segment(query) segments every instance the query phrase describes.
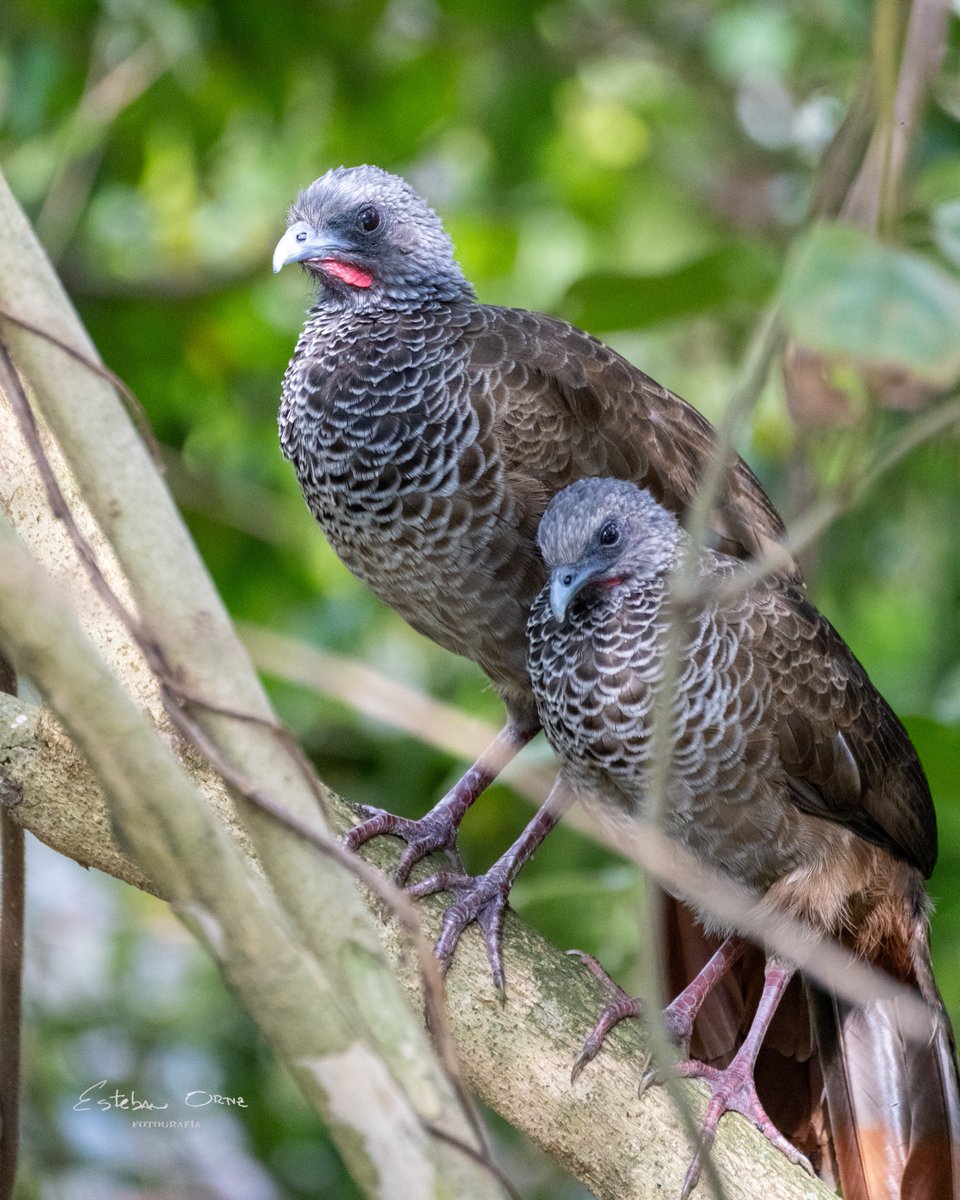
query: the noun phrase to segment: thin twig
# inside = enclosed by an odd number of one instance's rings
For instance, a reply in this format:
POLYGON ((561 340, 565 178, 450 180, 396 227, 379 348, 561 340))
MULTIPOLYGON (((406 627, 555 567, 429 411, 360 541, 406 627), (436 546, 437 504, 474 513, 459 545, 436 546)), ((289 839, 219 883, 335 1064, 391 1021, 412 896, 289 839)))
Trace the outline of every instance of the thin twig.
POLYGON ((914 0, 908 8, 894 0, 882 0, 875 8, 873 42, 873 76, 877 83, 875 126, 860 168, 841 207, 841 217, 869 231, 886 233, 893 221, 911 141, 929 82, 939 66, 946 48, 949 0, 914 0))
POLYGON ((71 345, 53 333, 21 317, 0 302, 0 316, 55 346, 94 373, 104 379, 114 387, 123 401, 127 411, 149 451, 158 471, 162 474, 164 470, 163 458, 142 403, 132 389, 120 376, 85 352, 71 345))
MULTIPOLYGON (((766 314, 759 327, 744 378, 724 412, 696 492, 686 514, 687 545, 680 564, 670 578, 665 602, 670 606, 671 617, 662 648, 661 674, 652 699, 649 760, 645 775, 645 798, 652 828, 661 832, 665 823, 668 791, 673 758, 673 742, 681 664, 692 605, 698 595, 699 561, 710 534, 710 517, 735 459, 734 440, 737 430, 756 404, 784 338, 776 306, 766 314)), ((669 1071, 662 1073, 683 1124, 696 1142, 698 1128, 684 1095, 669 1071)), ((657 1068, 668 1063, 668 1042, 662 1030, 653 1025, 650 1036, 650 1055, 657 1068)), ((647 952, 642 959, 646 967, 645 996, 659 995, 660 981, 651 969, 653 955, 647 952)), ((709 1153, 704 1157, 704 1169, 721 1198, 726 1195, 709 1153)), ((652 932, 644 925, 643 936, 652 940, 652 932)))
POLYGON ((511 1198, 511 1200, 523 1200, 520 1194, 503 1171, 494 1163, 479 1153, 476 1149, 429 1120, 421 1118, 421 1126, 436 1139, 447 1143, 453 1146, 485 1168, 495 1177, 511 1198))
POLYGON ((138 620, 132 616, 114 593, 102 572, 89 543, 79 529, 44 449, 34 414, 27 395, 5 341, 0 336, 0 392, 6 394, 41 478, 52 512, 64 524, 73 545, 98 595, 129 632, 151 665, 158 665, 165 670, 159 648, 147 638, 138 620))
MULTIPOLYGON (((60 126, 64 157, 57 163, 47 186, 44 202, 35 223, 52 259, 56 260, 68 244, 76 228, 94 183, 108 131, 118 115, 156 82, 168 69, 165 53, 158 39, 148 39, 94 80, 94 68, 91 64, 82 94, 65 126, 60 126)), ((99 29, 101 43, 107 31, 105 22, 99 29)))
POLYGON ((750 939, 791 962, 826 989, 853 1004, 866 1005, 876 1000, 895 999, 900 1007, 904 1025, 911 1037, 928 1037, 933 1010, 915 991, 858 957, 841 944, 796 917, 765 904, 762 893, 746 888, 655 828, 652 823, 632 818, 599 830, 599 837, 610 847, 656 876, 667 890, 705 908, 750 939))
MULTIPOLYGON (((460 1101, 463 1113, 488 1157, 490 1153, 483 1127, 461 1075, 446 1020, 440 967, 430 945, 424 936, 417 908, 406 892, 324 830, 309 825, 259 791, 232 766, 198 724, 178 705, 184 694, 173 685, 164 684, 165 708, 170 718, 236 793, 278 823, 348 870, 393 912, 415 951, 420 971, 427 1025, 435 1039, 443 1071, 460 1101)), ((298 743, 283 726, 249 714, 235 712, 194 700, 212 711, 225 713, 239 719, 261 722, 285 744, 329 824, 329 815, 323 791, 311 766, 298 743)), ((485 1159, 493 1170, 493 1160, 485 1159)))
MULTIPOLYGON (((498 727, 393 679, 369 663, 330 652, 277 631, 239 621, 237 631, 260 672, 299 685, 347 706, 350 710, 409 735, 454 757, 472 760, 484 752, 497 735, 498 727)), ((502 776, 522 796, 539 807, 552 785, 556 770, 545 766, 523 767, 514 759, 502 776)), ((581 832, 588 832, 586 821, 577 824, 581 832)))

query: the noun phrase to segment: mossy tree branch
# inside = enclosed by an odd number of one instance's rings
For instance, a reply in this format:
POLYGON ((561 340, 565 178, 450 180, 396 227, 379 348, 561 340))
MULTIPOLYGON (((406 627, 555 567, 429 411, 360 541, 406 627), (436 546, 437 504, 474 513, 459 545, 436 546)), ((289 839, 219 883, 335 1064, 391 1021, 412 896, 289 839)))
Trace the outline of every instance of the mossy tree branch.
MULTIPOLYGON (((581 1042, 605 1001, 602 990, 581 965, 550 945, 510 913, 504 931, 509 997, 501 1007, 492 985, 481 939, 468 929, 446 981, 447 1010, 458 1055, 469 1084, 506 1119, 523 1130, 603 1200, 677 1193, 691 1153, 677 1115, 664 1090, 653 1088, 639 1102, 635 1091, 646 1042, 635 1022, 615 1029, 598 1058, 571 1087, 568 1074, 581 1042)), ((68 830, 85 860, 129 880, 134 872, 122 866, 117 847, 104 844, 96 821, 77 822, 44 728, 50 722, 44 711, 10 697, 0 697, 0 758, 19 798, 12 811, 28 827, 68 830)), ((732 1116, 723 1121, 713 1156, 729 1195, 748 1200, 813 1200, 833 1194, 794 1168, 741 1118, 732 1116)), ((391 912, 373 898, 367 899, 401 983, 416 1006, 421 1003, 418 971, 391 912)), ((388 838, 370 847, 370 859, 389 871, 400 851, 388 838)), ((434 896, 421 904, 428 932, 436 933, 444 903, 434 896)), ((340 797, 329 797, 331 817, 340 828, 353 820, 350 808, 340 797)), ((695 1112, 702 1112, 704 1097, 698 1084, 681 1085, 695 1112)), ((79 781, 88 796, 97 796, 96 780, 89 773, 79 781)), ((706 1178, 696 1195, 712 1196, 706 1178)))

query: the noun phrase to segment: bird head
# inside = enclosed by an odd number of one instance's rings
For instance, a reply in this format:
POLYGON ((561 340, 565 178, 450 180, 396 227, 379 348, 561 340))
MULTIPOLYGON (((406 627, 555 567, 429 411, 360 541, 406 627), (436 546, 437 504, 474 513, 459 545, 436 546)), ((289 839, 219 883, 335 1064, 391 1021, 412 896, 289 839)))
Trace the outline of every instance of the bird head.
POLYGON ((289 263, 300 262, 322 285, 324 298, 358 306, 432 298, 453 299, 473 294, 454 258, 452 243, 436 214, 409 184, 373 165, 332 169, 302 191, 288 213, 288 228, 276 247, 272 261, 275 273, 289 263))
POLYGON ((643 582, 663 574, 677 563, 684 534, 675 516, 660 505, 647 490, 638 489, 633 483, 615 479, 587 478, 564 489, 555 496, 542 517, 537 540, 550 574, 550 604, 556 620, 562 622, 573 599, 586 588, 607 589, 631 582, 643 582))

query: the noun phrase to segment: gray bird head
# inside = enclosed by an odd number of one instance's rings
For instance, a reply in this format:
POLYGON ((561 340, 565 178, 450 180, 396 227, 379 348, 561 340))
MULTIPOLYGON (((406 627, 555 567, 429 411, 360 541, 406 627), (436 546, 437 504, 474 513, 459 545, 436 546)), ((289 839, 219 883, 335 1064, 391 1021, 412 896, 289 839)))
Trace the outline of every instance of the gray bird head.
POLYGON ((330 170, 302 192, 288 213, 288 228, 274 250, 273 267, 275 273, 288 263, 301 262, 323 287, 323 298, 357 306, 433 298, 450 300, 473 294, 453 256, 453 246, 441 222, 424 200, 402 179, 371 165, 330 170))
POLYGON ((616 479, 590 478, 579 481, 556 494, 544 514, 538 531, 538 542, 550 574, 550 605, 558 622, 562 622, 572 599, 586 587, 608 588, 633 581, 649 580, 668 571, 677 563, 684 534, 675 516, 658 504, 649 491, 639 489, 632 483, 616 479))

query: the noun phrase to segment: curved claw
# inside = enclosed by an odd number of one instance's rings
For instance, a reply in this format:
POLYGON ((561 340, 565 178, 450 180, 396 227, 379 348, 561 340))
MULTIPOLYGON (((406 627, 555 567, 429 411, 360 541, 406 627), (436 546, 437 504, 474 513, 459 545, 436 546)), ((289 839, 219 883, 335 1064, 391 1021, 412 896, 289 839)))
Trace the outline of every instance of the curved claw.
POLYGON ((394 872, 394 881, 401 886, 405 884, 413 867, 422 859, 434 851, 455 849, 457 826, 447 808, 437 806, 420 819, 405 818, 371 806, 362 805, 357 807, 365 818, 361 823, 353 827, 342 836, 342 844, 353 852, 376 836, 389 835, 399 838, 408 843, 394 872))
POLYGON ((435 953, 445 973, 448 968, 461 935, 468 925, 476 921, 483 933, 493 980, 502 1002, 505 998, 505 980, 501 952, 501 935, 509 888, 500 874, 492 871, 476 877, 457 872, 440 871, 408 889, 410 896, 420 897, 443 891, 460 892, 460 898, 446 910, 435 949, 435 953))
POLYGON ((662 1084, 665 1079, 665 1073, 662 1067, 651 1067, 652 1055, 648 1050, 641 1065, 641 1070, 637 1095, 639 1100, 651 1086, 662 1084))
POLYGON ((611 1001, 603 1010, 593 1030, 584 1041, 580 1054, 574 1064, 571 1073, 571 1084, 575 1081, 584 1067, 595 1058, 610 1030, 623 1019, 637 1017, 642 1014, 642 1003, 639 998, 632 998, 610 978, 594 957, 579 950, 567 950, 568 954, 577 956, 612 997, 611 1001))
POLYGON ((385 833, 391 833, 395 824, 404 820, 388 812, 368 805, 357 805, 356 809, 364 819, 361 823, 353 826, 341 836, 341 842, 347 849, 354 851, 371 839, 385 833))

